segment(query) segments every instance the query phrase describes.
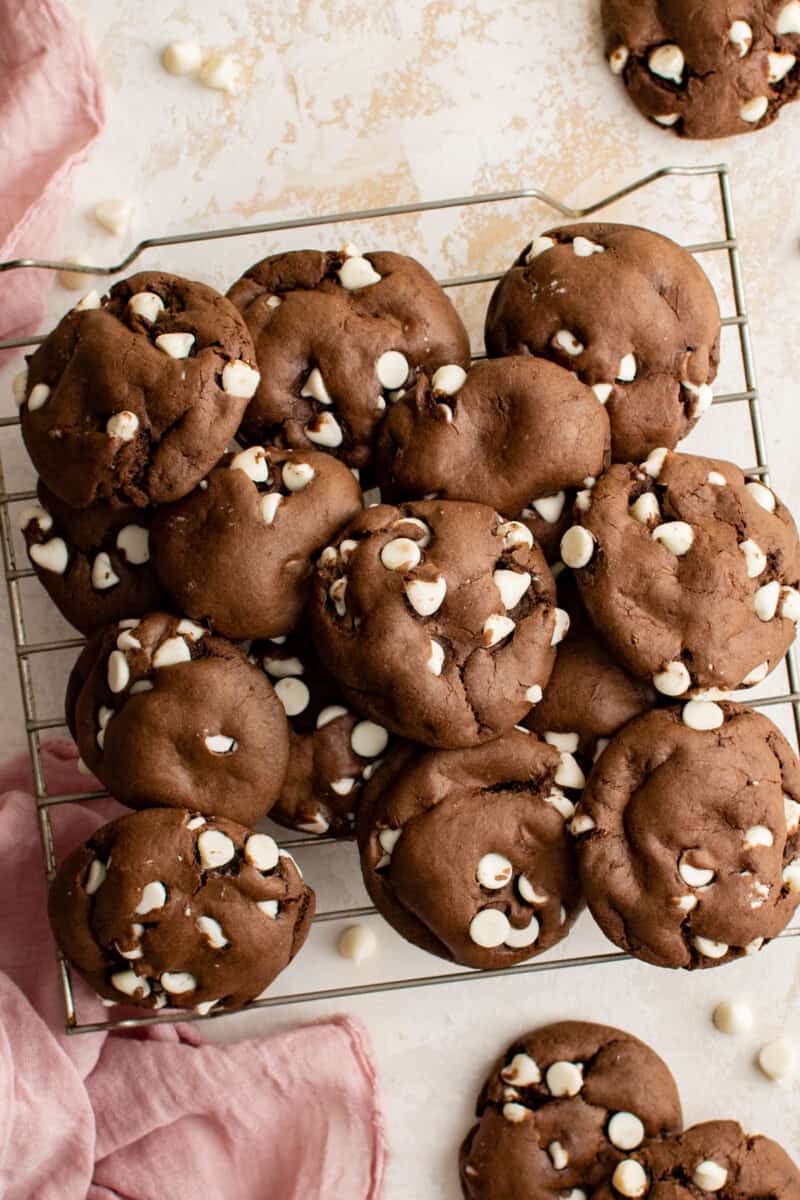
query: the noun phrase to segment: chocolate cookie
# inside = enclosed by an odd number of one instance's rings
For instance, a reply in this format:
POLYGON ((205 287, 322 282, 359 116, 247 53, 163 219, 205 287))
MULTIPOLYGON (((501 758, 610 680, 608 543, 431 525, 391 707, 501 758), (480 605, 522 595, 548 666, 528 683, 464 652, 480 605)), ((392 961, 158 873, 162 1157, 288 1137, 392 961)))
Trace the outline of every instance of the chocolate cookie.
POLYGON ((757 951, 788 924, 800 899, 800 764, 785 738, 767 718, 741 705, 693 700, 680 707, 652 711, 632 721, 616 736, 595 766, 570 828, 578 838, 581 876, 593 916, 609 940, 644 961, 671 968, 710 967, 757 951))
POLYGON ((396 506, 380 505, 366 509, 320 557, 311 609, 314 637, 322 662, 339 682, 349 703, 359 712, 401 736, 432 746, 455 749, 490 740, 519 722, 539 699, 552 671, 556 645, 565 631, 556 608, 553 578, 528 529, 518 521, 505 521, 488 506, 456 501, 428 501, 396 506))
POLYGON ((88 634, 107 624, 126 617, 140 616, 164 605, 166 598, 152 567, 149 543, 152 510, 138 508, 133 505, 114 506, 104 501, 84 509, 71 509, 40 481, 37 488, 39 503, 23 508, 19 517, 30 560, 40 580, 58 609, 75 628, 88 634))
POLYGON ((390 408, 377 442, 376 473, 383 499, 418 498, 432 494, 444 499, 477 501, 491 505, 506 516, 516 517, 537 498, 552 500, 566 488, 583 488, 585 478, 598 476, 610 462, 610 439, 608 417, 592 392, 565 369, 543 359, 520 357, 480 361, 467 373, 455 368, 445 368, 430 379, 422 374, 415 389, 390 408))
POLYGON ((360 468, 371 462, 373 438, 390 399, 413 382, 420 369, 431 374, 444 364, 470 365, 468 334, 449 299, 426 269, 412 258, 390 252, 378 252, 363 256, 351 245, 338 252, 298 251, 270 256, 249 269, 227 294, 244 316, 254 340, 262 380, 245 415, 240 436, 249 443, 276 442, 303 449, 328 449, 353 467, 360 468))
POLYGON ((230 820, 178 809, 154 809, 125 816, 102 827, 60 865, 50 893, 49 913, 54 935, 65 956, 102 998, 153 1009, 167 1006, 206 1013, 218 1008, 237 1008, 256 998, 290 962, 305 941, 314 911, 314 892, 304 884, 296 862, 267 835, 254 833, 230 820))
POLYGON ((645 229, 625 225, 592 223, 554 228, 528 245, 496 288, 486 316, 485 339, 490 357, 531 354, 554 360, 592 387, 610 417, 613 461, 639 460, 657 446, 673 447, 688 434, 710 403, 719 359, 720 315, 716 296, 703 270, 691 255, 669 239, 645 229))
POLYGON ((362 869, 367 890, 381 914, 405 939, 435 955, 472 967, 492 969, 511 966, 545 951, 565 938, 583 905, 572 847, 559 804, 551 799, 562 766, 559 753, 527 732, 514 729, 490 743, 465 750, 427 752, 405 747, 388 758, 365 790, 358 830, 362 869))
POLYGON ((290 733, 289 767, 281 793, 269 817, 287 827, 309 833, 352 837, 364 782, 370 779, 392 741, 384 727, 359 717, 343 703, 340 687, 323 667, 312 644, 309 630, 303 625, 296 633, 252 645, 251 654, 265 671, 287 710, 290 733))
POLYGON ((633 102, 645 116, 683 137, 709 139, 745 133, 772 124, 783 106, 800 94, 800 3, 796 0, 746 0, 733 6, 725 0, 707 0, 700 6, 693 0, 604 0, 602 10, 609 66, 614 74, 620 75, 633 102))
POLYGON ((800 548, 792 516, 767 487, 756 481, 747 481, 739 468, 731 463, 659 449, 640 466, 614 465, 575 509, 576 524, 561 539, 562 560, 575 571, 582 598, 594 622, 621 661, 637 676, 651 678, 657 690, 669 696, 685 695, 692 688, 733 689, 760 683, 781 661, 795 637, 800 613, 800 548))
POLYGON ((154 563, 161 580, 180 611, 231 638, 261 638, 283 635, 296 626, 308 597, 313 556, 362 508, 361 489, 347 466, 328 455, 312 451, 290 451, 267 447, 253 447, 225 457, 199 488, 179 502, 157 510, 152 529, 154 563))
POLYGON ((683 1200, 687 1197, 713 1195, 722 1200, 800 1200, 800 1173, 786 1152, 774 1141, 759 1135, 749 1135, 734 1121, 716 1120, 693 1126, 684 1132, 654 1140, 618 1164, 611 1180, 593 1194, 592 1200, 616 1200, 620 1197, 653 1200, 683 1200))
POLYGON ((21 416, 22 434, 35 467, 49 488, 66 503, 80 509, 101 500, 142 507, 178 499, 194 487, 225 451, 258 384, 253 344, 244 321, 230 301, 206 285, 158 272, 142 272, 116 284, 102 301, 92 292, 69 313, 30 358, 21 416))
POLYGON ((224 815, 249 826, 266 814, 279 796, 287 769, 288 731, 283 705, 264 675, 237 647, 187 619, 158 613, 110 626, 96 634, 77 662, 66 694, 67 721, 87 766, 120 802, 135 808, 155 806, 189 807, 205 814, 224 815))
POLYGON ((461 1147, 460 1169, 463 1192, 468 1200, 578 1200, 606 1180, 619 1162, 646 1139, 675 1132, 683 1126, 677 1087, 667 1066, 651 1048, 633 1036, 610 1027, 568 1020, 547 1026, 516 1040, 495 1066, 479 1097, 476 1114, 479 1119, 461 1147))

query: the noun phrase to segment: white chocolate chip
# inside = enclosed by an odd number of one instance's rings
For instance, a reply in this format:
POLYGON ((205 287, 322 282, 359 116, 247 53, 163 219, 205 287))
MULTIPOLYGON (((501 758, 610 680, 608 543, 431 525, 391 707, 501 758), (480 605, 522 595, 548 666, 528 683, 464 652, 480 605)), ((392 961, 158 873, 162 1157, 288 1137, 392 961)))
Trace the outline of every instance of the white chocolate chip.
POLYGON ((778 581, 774 580, 756 590, 754 598, 754 607, 756 614, 760 620, 767 622, 775 618, 780 597, 780 585, 778 581))
POLYGON ((621 44, 614 49, 609 56, 608 60, 609 66, 613 74, 618 75, 622 74, 629 58, 630 51, 625 45, 621 44))
POLYGON ((634 1114, 626 1111, 616 1112, 610 1119, 607 1128, 607 1135, 612 1144, 621 1150, 627 1151, 637 1149, 645 1139, 645 1128, 640 1118, 634 1114))
POLYGON ((527 688, 525 692, 525 698, 528 703, 532 705, 536 705, 542 700, 543 694, 542 687, 538 684, 534 684, 527 688))
POLYGON ((511 930, 511 925, 506 915, 500 910, 486 908, 477 913, 470 923, 469 932, 470 939, 481 948, 493 949, 503 945, 511 930))
POLYGON ((513 867, 510 861, 504 856, 498 853, 488 853, 481 858, 476 871, 476 879, 481 886, 490 890, 498 890, 506 886, 513 879, 513 867))
POLYGON ((279 857, 278 845, 270 835, 256 833, 249 836, 245 842, 244 853, 245 861, 261 872, 268 872, 272 870, 278 865, 279 857))
POLYGON ((648 476, 654 479, 658 479, 663 469, 668 451, 666 447, 658 447, 652 451, 641 465, 642 468, 648 476))
POLYGON ((782 881, 787 886, 790 893, 795 894, 800 893, 800 858, 797 858, 783 869, 782 876, 782 881))
POLYGON ((518 1087, 528 1087, 541 1081, 541 1071, 534 1059, 525 1053, 519 1053, 514 1056, 509 1064, 500 1071, 503 1081, 518 1087))
POLYGON ((320 370, 315 366, 310 372, 299 394, 303 397, 313 398, 323 405, 329 406, 333 404, 333 400, 328 391, 320 370))
POLYGON ((196 921, 196 926, 206 939, 211 948, 216 949, 221 949, 230 944, 229 940, 225 935, 219 922, 213 918, 208 916, 200 916, 196 921))
POLYGON ((572 357, 576 357, 584 353, 585 347, 571 331, 562 329, 555 334, 553 340, 555 345, 572 357))
POLYGON ((715 941, 698 935, 694 940, 695 949, 703 956, 712 959, 721 959, 728 953, 729 947, 727 944, 715 941))
POLYGON ((797 62, 797 56, 788 52, 782 53, 768 52, 768 81, 772 84, 782 81, 792 70, 797 62))
POLYGON ((532 580, 530 573, 526 572, 520 572, 504 569, 497 569, 492 576, 504 607, 508 611, 513 610, 520 602, 530 587, 532 580))
POLYGON ((188 972, 163 972, 160 977, 160 982, 163 989, 168 993, 179 995, 193 990, 197 987, 197 982, 194 976, 188 972))
POLYGON ((328 595, 334 605, 337 615, 342 616, 346 615, 346 594, 348 582, 346 578, 341 578, 334 581, 330 586, 328 590, 328 595))
POLYGON ((441 676, 443 668, 445 655, 444 649, 440 643, 434 639, 430 639, 430 651, 425 663, 427 670, 433 675, 437 677, 441 676))
POLYGON ((232 93, 236 90, 239 73, 239 63, 228 53, 216 53, 208 57, 203 63, 199 73, 199 79, 202 84, 210 89, 232 93))
POLYGON ((712 471, 708 473, 707 482, 715 486, 724 486, 728 483, 726 477, 721 473, 717 471, 712 471))
POLYGON ((606 248, 582 236, 576 236, 573 240, 572 246, 574 254, 578 257, 589 257, 595 254, 603 254, 606 248))
POLYGON ((388 744, 389 736, 387 731, 383 726, 368 720, 364 720, 355 725, 350 736, 350 742, 353 752, 360 757, 374 758, 382 754, 388 744))
POLYGON ((134 910, 137 915, 146 915, 151 912, 161 909, 166 905, 168 896, 164 883, 160 881, 152 881, 143 888, 139 902, 134 910))
POLYGON ((593 535, 581 525, 573 525, 562 537, 560 545, 561 558, 566 565, 573 569, 580 569, 584 567, 590 562, 595 550, 595 540, 593 535))
POLYGON ((315 444, 331 448, 335 448, 341 445, 343 441, 343 433, 340 425, 332 413, 326 411, 320 413, 309 422, 305 429, 306 436, 315 444))
POLYGON ((533 536, 529 528, 520 521, 511 521, 502 524, 498 527, 497 534, 503 538, 503 548, 511 550, 521 546, 529 548, 533 547, 533 536))
POLYGON ((243 360, 237 359, 227 363, 222 372, 222 388, 225 393, 236 398, 251 399, 257 390, 260 380, 260 372, 243 360))
POLYGON ((650 53, 648 60, 648 66, 651 72, 659 77, 667 79, 677 84, 682 82, 685 61, 684 54, 676 44, 667 44, 658 47, 650 53))
POLYGON ((656 689, 662 694, 670 696, 678 696, 684 694, 691 685, 691 679, 688 670, 681 661, 673 661, 665 665, 662 671, 656 673, 653 677, 653 683, 656 689))
POLYGON ((29 554, 33 562, 43 569, 61 575, 65 574, 69 561, 69 554, 67 546, 62 538, 54 538, 44 543, 30 545, 29 554))
POLYGON ((706 1160, 699 1163, 693 1172, 692 1181, 698 1188, 704 1191, 713 1192, 719 1191, 725 1186, 728 1176, 727 1170, 719 1164, 712 1160, 706 1160))
POLYGON ((222 734, 204 736, 204 743, 206 747, 211 753, 219 755, 226 755, 232 753, 238 748, 238 744, 235 738, 222 734))
POLYGON ((739 111, 740 118, 746 122, 752 124, 758 123, 764 116, 767 112, 769 105, 768 97, 763 96, 753 98, 742 105, 739 111))
POLYGON ((637 362, 634 353, 628 353, 621 359, 616 376, 617 382, 631 382, 635 380, 637 375, 637 362))
POLYGON ((139 417, 131 411, 124 410, 112 415, 106 423, 106 432, 110 436, 126 442, 133 440, 139 428, 139 417))
POLYGON ((375 370, 379 381, 384 388, 391 390, 401 389, 408 379, 410 367, 408 361, 403 354, 395 350, 390 350, 383 353, 377 360, 375 370))
POLYGON ((259 504, 259 512, 261 519, 265 525, 272 525, 279 507, 283 501, 283 496, 278 492, 273 492, 260 497, 259 504))
POLYGON ((767 565, 767 557, 759 545, 752 538, 739 543, 739 549, 744 554, 747 574, 749 578, 755 578, 762 574, 767 565))
POLYGON ((359 255, 352 255, 347 258, 337 273, 342 286, 347 290, 357 290, 380 282, 381 277, 375 270, 369 260, 359 255))
POLYGON ((562 1144, 557 1141, 549 1143, 547 1150, 553 1166, 557 1170, 562 1170, 566 1168, 569 1162, 569 1157, 562 1144))
POLYGON ((127 304, 131 312, 150 323, 154 323, 165 307, 163 301, 157 294, 150 292, 143 292, 132 295, 127 304))
POLYGON ((98 203, 94 209, 94 217, 97 222, 112 235, 118 237, 127 232, 130 226, 133 209, 132 204, 127 199, 117 197, 107 199, 98 203))
POLYGON ((372 928, 363 924, 356 924, 343 931, 337 941, 337 950, 341 956, 359 965, 374 954, 377 948, 377 937, 372 928))
POLYGON ((563 641, 570 629, 570 618, 568 613, 564 609, 555 608, 555 624, 553 633, 550 641, 551 646, 557 646, 563 641))
POLYGON ((402 829, 385 829, 380 831, 378 838, 379 843, 386 856, 391 857, 395 847, 402 834, 402 829))
POLYGON ((194 1006, 195 1012, 202 1016, 207 1016, 216 1005, 221 1002, 217 999, 202 1002, 194 1006))
POLYGON ((517 880, 517 889, 521 898, 528 904, 533 905, 547 904, 549 898, 546 892, 537 890, 526 876, 520 875, 517 880))
POLYGON ((800 0, 789 0, 789 3, 785 4, 778 15, 776 26, 776 32, 779 36, 783 36, 791 34, 800 34, 800 0))
POLYGON ((554 1063, 547 1070, 545 1080, 551 1095, 555 1097, 573 1097, 579 1094, 584 1085, 583 1066, 579 1063, 561 1060, 554 1063))
POLYGON ((91 584, 97 590, 108 590, 120 582, 120 578, 114 570, 109 555, 105 552, 99 552, 93 562, 91 574, 91 584))
POLYGON ((160 669, 181 663, 191 661, 191 649, 182 637, 174 636, 166 639, 160 644, 153 655, 152 662, 154 668, 160 669))
POLYGON ((506 1103, 503 1107, 503 1115, 504 1119, 512 1123, 520 1123, 528 1119, 532 1115, 530 1110, 518 1103, 506 1103))
POLYGON ((781 616, 786 619, 792 620, 796 624, 800 623, 800 593, 795 588, 789 587, 783 587, 781 595, 781 616))
POLYGON ((673 127, 680 119, 680 113, 671 113, 669 114, 654 115, 653 120, 664 127, 673 127))
POLYGON ((576 753, 579 747, 580 739, 579 734, 575 732, 566 732, 548 731, 544 733, 543 738, 546 743, 553 746, 562 752, 570 754, 576 753))
POLYGON ((406 595, 413 609, 421 616, 425 617, 433 615, 440 607, 446 597, 447 585, 443 576, 439 575, 435 580, 414 579, 406 581, 404 586, 406 595))
POLYGON ((281 298, 276 295, 269 295, 265 301, 266 307, 272 310, 279 308, 283 302, 281 298))
POLYGON ((150 681, 142 679, 131 685, 129 693, 131 696, 151 691, 154 685, 150 681))
POLYGON ((623 1196, 632 1200, 637 1200, 649 1191, 649 1179, 645 1170, 637 1161, 630 1159, 624 1159, 616 1166, 612 1178, 613 1188, 623 1196))
POLYGON ((729 30, 728 37, 729 43, 735 47, 738 52, 740 58, 745 57, 750 49, 753 41, 753 32, 749 23, 741 19, 738 19, 733 21, 729 30))
POLYGON ((699 731, 706 731, 718 728, 724 723, 724 712, 714 701, 692 700, 683 706, 682 713, 682 723, 692 729, 699 731))
POLYGON ((316 728, 321 729, 326 725, 342 716, 346 716, 348 712, 347 708, 337 705, 331 705, 322 709, 318 715, 316 722, 316 728))
POLYGON ((183 617, 177 624, 177 633, 188 638, 191 642, 196 642, 206 636, 208 632, 203 626, 193 621, 183 617))
POLYGON ((28 368, 23 368, 13 377, 12 384, 12 394, 16 405, 19 409, 25 401, 27 388, 28 374, 28 368))
POLYGON ((116 547, 122 554, 127 562, 133 565, 140 565, 149 561, 149 531, 144 527, 133 524, 129 524, 120 529, 116 538, 116 547))
POLYGON ((747 850, 759 847, 771 847, 774 843, 774 836, 771 830, 767 827, 763 825, 756 825, 749 828, 744 832, 743 839, 743 848, 747 850))
POLYGON ((756 481, 749 481, 745 486, 747 491, 750 495, 762 508, 771 513, 775 512, 776 502, 776 498, 770 489, 761 483, 756 481))
POLYGON ((310 702, 310 691, 306 684, 300 679, 289 677, 279 680, 275 685, 275 692, 282 704, 287 716, 292 717, 304 712, 310 702))
POLYGON ((109 656, 107 667, 107 683, 112 693, 117 694, 125 690, 130 680, 130 672, 126 658, 122 651, 115 649, 109 656))
POLYGON ((321 811, 317 811, 312 820, 298 823, 297 828, 301 831, 316 835, 321 835, 326 833, 330 827, 330 823, 323 815, 321 811))
POLYGON ((176 76, 192 75, 200 69, 203 59, 203 52, 200 46, 195 43, 187 41, 176 41, 171 43, 162 51, 161 60, 164 69, 169 73, 176 76))
POLYGON ((283 483, 290 492, 297 492, 304 490, 314 479, 316 472, 310 464, 303 462, 285 462, 282 467, 282 477, 283 483))
POLYGON ((46 403, 49 398, 51 390, 49 386, 41 382, 34 385, 29 394, 27 400, 28 411, 33 412, 42 408, 46 403))
POLYGON ((570 831, 573 836, 579 836, 593 831, 596 827, 596 822, 587 814, 579 814, 574 817, 570 824, 570 831))
POLYGON ((793 1071, 795 1063, 795 1054, 793 1049, 784 1039, 778 1039, 761 1047, 758 1054, 758 1064, 763 1073, 769 1078, 776 1081, 784 1078, 793 1071))
POLYGON ((681 877, 687 885, 693 888, 704 888, 708 886, 714 881, 716 874, 713 869, 693 866, 687 859, 691 851, 687 851, 682 854, 678 864, 678 870, 681 877))
POLYGON ((574 803, 567 797, 560 787, 554 786, 549 794, 545 798, 545 802, 553 806, 565 820, 570 820, 574 815, 576 807, 574 803))
POLYGON ((514 621, 510 618, 499 614, 492 614, 485 621, 483 627, 483 640, 486 647, 491 647, 513 634, 516 626, 514 621))
POLYGON ((275 678, 283 678, 293 676, 298 676, 304 674, 304 666, 301 660, 295 656, 288 658, 282 659, 265 656, 262 660, 262 665, 269 675, 275 678))
POLYGON ((389 570, 406 572, 418 565, 421 560, 421 552, 417 543, 409 538, 399 537, 386 543, 380 553, 381 563, 389 570))
POLYGON ((560 764, 555 776, 555 781, 559 786, 575 789, 582 789, 586 782, 585 775, 577 761, 571 753, 561 752, 560 759, 560 764))
POLYGON ((659 525, 651 533, 653 540, 660 541, 668 551, 678 557, 684 556, 692 547, 694 540, 694 533, 691 526, 687 523, 682 521, 674 521, 659 525))
POLYGON ((540 931, 540 926, 539 922, 535 916, 531 916, 528 925, 521 929, 511 926, 509 931, 506 936, 504 944, 510 948, 515 949, 522 949, 534 944, 538 939, 540 931))
POLYGON ((533 239, 530 248, 526 256, 526 263, 530 264, 535 258, 551 249, 557 244, 554 239, 546 236, 538 236, 533 239))
POLYGON ((639 496, 629 509, 630 515, 639 523, 645 525, 651 522, 660 520, 661 513, 657 497, 654 493, 647 492, 639 496))
POLYGON ((601 738, 603 737, 597 739, 593 760, 595 762, 599 759, 607 747, 610 743, 611 738, 601 738))
POLYGON ((591 507, 592 497, 592 493, 591 489, 585 489, 577 492, 575 500, 575 504, 578 510, 582 512, 588 512, 591 507))
POLYGON ((259 483, 265 483, 269 481, 269 465, 264 447, 253 446, 234 455, 229 464, 229 470, 241 470, 253 481, 259 483))
POLYGON ((600 403, 605 406, 614 389, 613 384, 608 383, 592 384, 592 390, 600 403))
POLYGON ((87 895, 92 895, 96 893, 105 880, 107 872, 106 865, 100 859, 94 859, 90 865, 84 889, 87 895))
POLYGON ((788 833, 795 833, 800 827, 800 804, 788 796, 784 795, 783 799, 784 807, 784 812, 788 833))
POLYGON ((712 1018, 716 1029, 727 1035, 735 1035, 747 1032, 752 1028, 754 1019, 752 1010, 748 1005, 735 1001, 725 1001, 718 1004, 714 1009, 712 1018))
POLYGON ((417 543, 423 550, 429 546, 431 539, 431 529, 425 522, 418 518, 412 517, 401 517, 393 523, 393 527, 410 525, 421 532, 422 536, 417 539, 417 543))
POLYGON ((236 847, 232 839, 217 829, 206 829, 198 836, 197 845, 201 866, 205 869, 216 869, 225 865, 235 857, 236 847))
POLYGON ((136 974, 132 968, 112 974, 110 980, 111 984, 117 991, 130 997, 134 997, 138 992, 143 998, 147 998, 150 994, 150 985, 147 979, 136 974))
POLYGON ((554 524, 560 519, 564 506, 566 498, 566 493, 562 490, 552 496, 542 497, 532 501, 532 506, 542 519, 549 524, 554 524))
POLYGON ((279 910, 279 901, 276 900, 256 901, 256 908, 266 916, 272 919, 277 918, 279 910))
POLYGON ((195 342, 195 335, 187 332, 174 332, 170 333, 164 333, 156 337, 155 342, 156 347, 168 356, 174 359, 182 359, 188 357, 195 342))

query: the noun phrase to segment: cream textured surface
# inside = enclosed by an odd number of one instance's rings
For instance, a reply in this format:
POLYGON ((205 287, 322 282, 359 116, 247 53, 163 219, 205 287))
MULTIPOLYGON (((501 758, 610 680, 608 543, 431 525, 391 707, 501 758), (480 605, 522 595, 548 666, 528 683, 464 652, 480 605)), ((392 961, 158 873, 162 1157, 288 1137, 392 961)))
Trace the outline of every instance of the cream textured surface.
MULTIPOLYGON (((586 203, 666 163, 730 162, 775 486, 799 513, 796 313, 800 283, 800 197, 794 169, 800 147, 800 103, 765 132, 719 143, 688 144, 645 123, 603 63, 596 0, 207 0, 151 6, 138 0, 72 0, 95 46, 109 91, 109 127, 76 178, 73 210, 65 218, 63 253, 115 262, 132 239, 114 239, 89 216, 97 201, 123 195, 136 205, 132 237, 531 185, 586 203), (233 52, 242 63, 241 91, 232 98, 161 71, 157 52, 174 37, 233 52)), ((690 977, 623 963, 256 1013, 204 1024, 209 1036, 231 1038, 291 1024, 343 1008, 364 1018, 375 1038, 393 1150, 387 1200, 457 1200, 456 1149, 470 1122, 472 1100, 493 1057, 517 1032, 555 1018, 578 1017, 616 1023, 649 1040, 674 1068, 690 1121, 725 1115, 780 1139, 800 1162, 798 1080, 770 1084, 754 1065, 758 1046, 784 1033, 800 1045, 800 942, 774 945, 758 958, 690 977), (710 1013, 722 999, 746 1000, 755 1010, 755 1028, 738 1038, 714 1031, 710 1013)), ((280 245, 336 245, 347 235, 367 249, 383 246, 415 254, 442 275, 508 264, 528 237, 556 221, 531 202, 474 211, 275 240, 245 239, 144 256, 142 265, 190 274, 224 288, 245 265, 280 245)), ((374 918, 379 952, 360 968, 336 955, 337 924, 322 924, 282 985, 289 991, 441 970, 440 964, 411 949, 374 918)), ((610 211, 610 219, 630 219, 693 243, 716 235, 713 182, 668 181, 610 211)), ((364 902, 352 848, 336 847, 300 855, 325 909, 364 902)), ((753 462, 743 406, 713 409, 687 447, 753 462)), ((5 750, 22 746, 14 664, 5 612, 0 663, 5 683, 2 729, 5 750)), ((36 663, 45 716, 58 714, 69 655, 36 663)), ((27 587, 34 635, 66 631, 33 580, 27 587)), ((725 334, 719 392, 742 387, 735 336, 725 334)), ((31 482, 15 433, 2 439, 12 487, 31 482)), ((584 919, 568 946, 569 955, 604 951, 605 942, 584 919)), ((459 297, 476 340, 480 332, 480 297, 459 297)), ((55 289, 52 317, 74 302, 75 294, 55 289)), ((2 375, 5 409, 10 412, 9 368, 2 375)), ((717 280, 724 263, 703 260, 717 280)))

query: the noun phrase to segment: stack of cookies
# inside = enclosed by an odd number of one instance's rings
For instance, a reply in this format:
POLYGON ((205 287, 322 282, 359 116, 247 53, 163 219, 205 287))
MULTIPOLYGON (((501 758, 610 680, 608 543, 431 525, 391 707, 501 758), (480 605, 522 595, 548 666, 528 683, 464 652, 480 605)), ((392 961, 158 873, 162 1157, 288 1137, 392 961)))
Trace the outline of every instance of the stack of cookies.
POLYGON ((303 944, 314 900, 291 857, 253 826, 265 816, 310 835, 357 838, 365 884, 381 914, 408 940, 449 960, 481 968, 514 965, 565 938, 585 902, 614 943, 660 966, 707 967, 754 952, 784 929, 800 899, 800 767, 792 749, 769 720, 728 699, 731 690, 757 685, 783 660, 800 620, 800 546, 791 516, 768 487, 731 464, 673 451, 709 407, 719 358, 720 314, 712 286, 693 258, 665 237, 629 226, 592 224, 559 228, 533 239, 498 285, 486 316, 487 359, 471 365, 468 336, 450 300, 420 263, 395 253, 293 251, 258 262, 223 296, 201 284, 150 271, 83 298, 31 358, 17 385, 24 439, 40 477, 39 503, 22 515, 29 557, 57 606, 89 638, 68 682, 66 717, 86 765, 133 814, 107 826, 62 864, 52 893, 51 918, 65 955, 107 999, 220 1011, 256 997, 303 944))

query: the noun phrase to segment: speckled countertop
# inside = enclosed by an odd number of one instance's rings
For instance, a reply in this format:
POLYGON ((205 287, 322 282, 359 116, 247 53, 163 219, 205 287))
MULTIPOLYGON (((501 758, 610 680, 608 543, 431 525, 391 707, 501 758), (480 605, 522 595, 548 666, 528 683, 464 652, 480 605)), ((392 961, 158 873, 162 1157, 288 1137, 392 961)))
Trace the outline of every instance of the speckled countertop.
MULTIPOLYGON (((799 513, 796 314, 800 292, 800 196, 794 167, 800 151, 800 103, 765 132, 717 143, 686 143, 645 123, 602 61, 597 0, 188 0, 156 6, 136 0, 71 0, 97 53, 109 97, 108 128, 76 175, 72 211, 65 215, 62 252, 116 262, 131 241, 145 236, 535 185, 576 204, 589 203, 663 164, 729 163, 775 487, 799 513), (231 98, 162 72, 157 51, 177 36, 233 52, 242 64, 241 91, 231 98), (120 242, 98 228, 88 215, 95 202, 118 194, 136 205, 132 236, 120 242)), ((752 1062, 760 1043, 785 1031, 800 1045, 800 940, 776 943, 757 958, 689 977, 626 962, 245 1014, 204 1025, 211 1037, 235 1038, 344 1009, 365 1019, 375 1041, 393 1151, 386 1200, 457 1200, 456 1151, 484 1072, 505 1042, 527 1027, 565 1016, 609 1021, 642 1036, 667 1058, 679 1082, 689 1122, 724 1115, 779 1139, 800 1162, 800 1076, 782 1085, 769 1084, 752 1062), (747 998, 757 1011, 753 1035, 726 1039, 709 1024, 713 1004, 724 998, 747 998)), ((280 246, 339 244, 344 237, 417 255, 440 275, 487 271, 509 263, 526 239, 555 220, 541 205, 529 201, 505 205, 274 238, 248 238, 146 254, 141 263, 192 275, 224 289, 248 263, 280 246)), ((280 985, 288 992, 441 970, 375 919, 380 954, 358 969, 335 956, 336 924, 322 924, 280 985)), ((632 220, 694 244, 719 234, 714 178, 665 181, 608 211, 610 219, 632 220)), ((364 903, 353 848, 337 847, 300 855, 324 909, 364 903)), ((743 404, 714 408, 686 446, 753 463, 743 404)), ((0 664, 6 686, 1 721, 5 751, 23 746, 7 614, 3 610, 0 664)), ((47 716, 58 714, 69 656, 36 665, 47 716)), ((27 592, 32 630, 39 636, 67 631, 32 583, 27 592)), ((718 392, 743 387, 735 330, 725 333, 718 392)), ((31 477, 16 436, 5 434, 1 443, 11 486, 26 486, 31 477)), ((603 952, 608 946, 585 918, 560 956, 603 952)), ((477 344, 486 291, 458 297, 477 344)), ((722 255, 702 261, 720 288, 724 312, 732 312, 722 255)), ((50 304, 54 320, 75 298, 57 288, 50 304)), ((788 732, 788 711, 770 711, 788 732)))

